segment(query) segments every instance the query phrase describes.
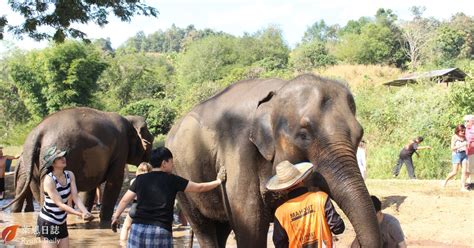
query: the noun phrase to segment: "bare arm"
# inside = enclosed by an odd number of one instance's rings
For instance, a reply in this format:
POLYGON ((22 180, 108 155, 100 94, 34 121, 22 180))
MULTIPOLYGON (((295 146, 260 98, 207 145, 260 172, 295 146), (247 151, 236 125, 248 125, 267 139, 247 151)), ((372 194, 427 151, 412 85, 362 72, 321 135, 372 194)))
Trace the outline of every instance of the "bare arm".
POLYGON ((418 145, 417 150, 430 149, 431 149, 431 146, 419 146, 418 145))
POLYGON ((127 191, 124 195, 120 201, 118 206, 114 214, 113 215, 112 219, 114 219, 114 217, 118 217, 115 219, 118 219, 129 203, 133 201, 134 198, 135 200, 136 194, 136 193, 130 190, 127 190, 127 191))
POLYGON ((112 229, 115 233, 117 231, 118 223, 119 225, 118 221, 122 213, 128 204, 135 199, 136 195, 136 193, 130 190, 128 190, 124 195, 120 201, 118 206, 115 212, 112 217, 111 224, 112 229))
POLYGON ((451 150, 453 151, 455 151, 459 148, 455 147, 455 145, 456 137, 454 136, 452 136, 451 143, 451 150))
POLYGON ((68 171, 66 172, 70 176, 71 182, 71 195, 72 199, 84 215, 90 215, 89 211, 86 209, 78 195, 77 189, 75 181, 75 177, 73 173, 74 172, 68 171))
POLYGON ((10 160, 14 160, 19 158, 19 156, 13 156, 8 155, 4 156, 5 158, 10 160))
POLYGON ((46 176, 44 180, 44 190, 55 204, 62 210, 66 211, 68 213, 73 214, 78 216, 82 216, 82 212, 80 212, 74 209, 66 204, 62 202, 62 199, 58 192, 54 181, 50 176, 46 176))
POLYGON ((226 179, 226 170, 224 166, 220 166, 217 177, 217 179, 213 181, 204 183, 196 183, 192 181, 189 181, 187 186, 184 191, 185 192, 206 192, 211 190, 222 184, 226 179))
POLYGON ((211 190, 215 188, 221 184, 222 183, 220 179, 216 179, 216 180, 210 182, 202 183, 196 183, 190 180, 184 192, 206 192, 211 190))

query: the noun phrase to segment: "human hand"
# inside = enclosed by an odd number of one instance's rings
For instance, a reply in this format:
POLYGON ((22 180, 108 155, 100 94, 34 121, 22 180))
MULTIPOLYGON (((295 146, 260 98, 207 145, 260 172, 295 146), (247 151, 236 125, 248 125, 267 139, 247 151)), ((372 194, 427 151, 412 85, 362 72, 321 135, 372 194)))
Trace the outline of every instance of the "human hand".
POLYGON ((222 183, 226 181, 226 171, 225 167, 221 166, 218 173, 217 178, 217 179, 221 181, 221 183, 222 183))
POLYGON ((111 224, 111 228, 113 232, 117 232, 118 224, 119 226, 119 221, 117 216, 113 215, 112 218, 111 224))
POLYGON ((82 216, 83 220, 88 221, 86 222, 92 221, 95 217, 89 212, 85 212, 81 214, 83 215, 82 216))

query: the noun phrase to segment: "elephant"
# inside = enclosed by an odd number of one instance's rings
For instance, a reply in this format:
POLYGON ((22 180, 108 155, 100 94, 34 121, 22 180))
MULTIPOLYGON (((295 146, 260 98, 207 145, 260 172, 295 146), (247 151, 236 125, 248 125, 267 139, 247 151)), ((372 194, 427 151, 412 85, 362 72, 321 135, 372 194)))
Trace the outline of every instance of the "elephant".
MULTIPOLYGON (((66 170, 71 170, 75 174, 77 190, 83 192, 81 196, 86 207, 90 210, 93 204, 96 188, 104 182, 106 182, 99 216, 102 223, 109 223, 123 183, 125 164, 137 165, 144 161, 150 161, 151 151, 154 138, 148 129, 144 118, 139 116, 124 116, 111 112, 105 112, 85 107, 77 107, 59 111, 48 116, 29 133, 23 146, 23 154, 15 172, 16 195, 14 200, 2 208, 6 208, 13 204, 12 211, 17 212, 22 211, 23 201, 31 191, 36 201, 43 203, 42 180, 46 174, 43 157, 47 149, 54 145, 59 149, 67 150, 66 158, 67 162, 66 170)), ((32 207, 27 200, 27 210, 32 210, 32 207)))
POLYGON ((327 79, 311 74, 303 74, 289 81, 278 79, 253 79, 237 82, 196 106, 173 125, 167 137, 165 145, 172 151, 176 174, 194 181, 209 181, 215 178, 220 167, 224 166, 227 171, 227 180, 221 189, 202 194, 188 193, 178 193, 178 200, 193 229, 202 247, 224 247, 229 233, 234 230, 238 247, 266 247, 269 224, 273 221, 274 211, 281 204, 282 194, 270 193, 265 187, 266 183, 275 172, 275 166, 286 159, 292 163, 311 162, 314 166, 310 184, 326 192, 337 204, 348 217, 355 230, 358 240, 362 247, 381 247, 381 237, 375 211, 368 191, 358 168, 355 153, 363 134, 363 129, 355 116, 356 108, 353 96, 346 86, 339 82, 327 79))

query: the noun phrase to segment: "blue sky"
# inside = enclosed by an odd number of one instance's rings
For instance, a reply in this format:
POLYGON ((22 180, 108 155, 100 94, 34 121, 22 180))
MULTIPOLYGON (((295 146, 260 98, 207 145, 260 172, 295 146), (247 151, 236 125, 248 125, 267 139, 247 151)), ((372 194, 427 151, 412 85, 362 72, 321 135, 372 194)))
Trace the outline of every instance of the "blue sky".
MULTIPOLYGON (((198 1, 194 0, 148 0, 143 2, 157 8, 159 12, 158 18, 137 16, 130 23, 122 22, 115 18, 111 18, 109 24, 102 28, 94 24, 76 26, 87 33, 89 38, 110 38, 114 49, 139 31, 144 31, 147 35, 160 29, 165 30, 173 24, 183 28, 192 23, 198 29, 209 28, 239 36, 245 32, 253 33, 272 24, 280 27, 288 44, 293 46, 300 41, 306 29, 315 22, 324 19, 327 24, 336 24, 345 25, 349 19, 357 19, 362 16, 373 16, 378 8, 390 8, 398 15, 399 19, 408 20, 412 18, 408 9, 412 6, 425 6, 426 10, 424 16, 436 18, 440 20, 447 19, 459 11, 471 16, 474 16, 474 5, 471 0, 454 0, 450 1, 426 0, 354 0, 350 1, 330 0, 212 0, 198 1)), ((0 53, 13 44, 22 49, 28 49, 45 47, 47 42, 37 42, 27 38, 19 40, 7 34, 5 38, 6 42, 0 42, 0 53)), ((7 15, 10 23, 15 24, 21 22, 21 17, 17 14, 12 12, 5 1, 0 1, 0 15, 7 15)))

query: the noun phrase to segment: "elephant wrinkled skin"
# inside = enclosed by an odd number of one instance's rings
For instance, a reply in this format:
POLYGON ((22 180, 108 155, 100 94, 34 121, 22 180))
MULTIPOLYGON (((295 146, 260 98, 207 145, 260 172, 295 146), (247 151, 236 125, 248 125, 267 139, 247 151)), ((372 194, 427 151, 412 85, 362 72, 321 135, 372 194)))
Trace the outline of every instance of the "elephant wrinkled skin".
MULTIPOLYGON (((12 211, 17 213, 23 209, 23 201, 32 193, 37 202, 42 202, 43 196, 41 183, 46 171, 43 165, 43 157, 46 150, 51 146, 55 145, 60 149, 64 149, 68 151, 66 155, 67 163, 66 170, 70 170, 75 174, 78 191, 87 192, 82 195, 84 204, 90 210, 93 204, 96 189, 101 183, 106 182, 102 202, 102 207, 100 211, 101 222, 109 222, 123 183, 124 169, 125 163, 137 165, 142 162, 150 160, 153 137, 149 132, 144 118, 137 116, 128 116, 124 117, 112 112, 104 112, 89 108, 79 107, 59 111, 47 117, 36 127, 30 132, 23 146, 23 153, 16 169, 15 176, 16 198, 3 209, 13 204, 12 211)), ((33 211, 31 202, 27 201, 26 211, 33 211)))
POLYGON ((232 85, 195 107, 174 125, 167 137, 166 145, 174 153, 175 173, 196 182, 210 181, 215 178, 220 165, 227 168, 227 181, 224 187, 228 197, 222 197, 218 189, 204 194, 180 193, 178 199, 193 228, 202 247, 225 247, 226 240, 231 230, 235 231, 238 247, 266 247, 269 224, 273 219, 273 212, 277 207, 274 193, 268 192, 265 188, 266 183, 274 172, 274 166, 285 159, 293 163, 309 161, 315 164, 314 183, 330 195, 345 213, 354 227, 359 241, 363 247, 380 247, 380 233, 372 203, 356 162, 355 151, 364 131, 355 117, 355 103, 350 91, 342 84, 306 73, 289 81, 274 79, 241 81, 232 85))

